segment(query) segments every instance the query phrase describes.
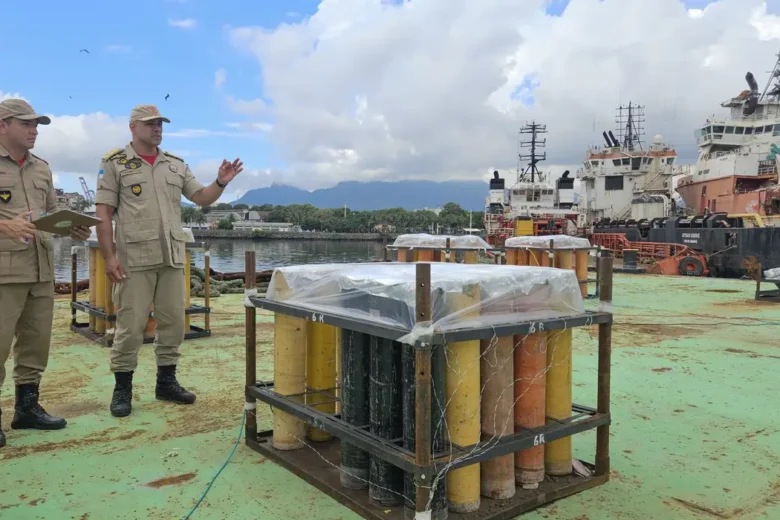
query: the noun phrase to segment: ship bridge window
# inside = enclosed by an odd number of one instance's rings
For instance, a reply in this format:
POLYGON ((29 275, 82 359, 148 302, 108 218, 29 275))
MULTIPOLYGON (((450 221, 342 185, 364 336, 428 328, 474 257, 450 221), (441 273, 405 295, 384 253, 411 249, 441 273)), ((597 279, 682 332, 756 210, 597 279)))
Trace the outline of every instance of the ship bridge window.
POLYGON ((745 132, 745 128, 740 126, 737 126, 735 130, 737 135, 743 135, 745 132))
POLYGON ((536 189, 532 190, 528 189, 526 193, 526 201, 531 202, 536 202, 540 200, 541 194, 541 190, 536 189))
POLYGON ((709 126, 705 128, 705 134, 712 134, 712 128, 713 127, 709 126))
POLYGON ((754 130, 754 135, 762 134, 764 130, 764 128, 762 127, 756 127, 754 130))
POLYGON ((745 135, 749 135, 753 134, 754 127, 746 127, 745 130, 745 135))
POLYGON ((513 196, 521 196, 525 195, 525 190, 521 189, 516 189, 514 190, 513 191, 513 196))
POLYGON ((612 161, 614 166, 619 166, 621 165, 621 161, 619 159, 615 159, 612 161))
POLYGON ((674 160, 674 158, 672 157, 669 158, 668 157, 666 163, 670 165, 673 164, 674 160))
POLYGON ((632 170, 639 170, 641 166, 641 157, 631 158, 631 164, 632 170))
POLYGON ((618 175, 616 176, 604 176, 605 182, 605 191, 614 191, 623 190, 624 188, 623 182, 624 180, 623 176, 618 175))
POLYGON ((734 127, 732 126, 727 126, 725 129, 725 133, 728 134, 733 134, 734 132, 734 127))
POLYGON ((724 131, 724 126, 714 126, 713 129, 713 133, 721 133, 721 135, 724 131))
POLYGON ((599 166, 599 161, 591 161, 591 164, 594 166, 599 166))
POLYGON ((768 125, 764 127, 764 132, 767 133, 773 133, 773 131, 774 125, 768 125))
POLYGON ((629 166, 631 161, 630 158, 623 158, 622 161, 622 165, 629 166))

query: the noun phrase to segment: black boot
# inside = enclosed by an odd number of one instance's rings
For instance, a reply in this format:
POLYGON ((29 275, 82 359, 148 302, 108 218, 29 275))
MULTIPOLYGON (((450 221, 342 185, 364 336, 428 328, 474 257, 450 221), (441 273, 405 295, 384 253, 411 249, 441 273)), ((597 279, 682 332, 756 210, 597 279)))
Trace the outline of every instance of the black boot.
POLYGON ((6 444, 6 439, 1 426, 3 425, 1 424, 2 418, 2 412, 0 409, 0 448, 5 446, 6 444))
POLYGON ((128 372, 115 372, 115 385, 111 402, 110 407, 111 414, 115 417, 123 417, 127 416, 131 413, 132 385, 133 371, 128 372))
POLYGON ((62 418, 50 416, 38 402, 39 396, 39 388, 38 384, 23 384, 16 386, 16 396, 15 413, 11 425, 11 429, 25 429, 56 430, 64 428, 68 423, 62 418))
POLYGON ((195 402, 196 398, 195 394, 189 392, 180 386, 176 378, 176 365, 170 365, 168 366, 159 366, 157 374, 156 397, 159 400, 170 401, 181 404, 191 404, 195 402))

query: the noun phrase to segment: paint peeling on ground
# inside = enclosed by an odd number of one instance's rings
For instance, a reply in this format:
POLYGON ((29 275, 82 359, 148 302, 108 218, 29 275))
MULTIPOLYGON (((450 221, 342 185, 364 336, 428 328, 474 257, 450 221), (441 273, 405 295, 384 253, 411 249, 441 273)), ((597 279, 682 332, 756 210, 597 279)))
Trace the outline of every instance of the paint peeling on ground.
POLYGON ((144 484, 144 486, 158 489, 166 486, 179 485, 188 482, 192 480, 196 477, 196 473, 188 473, 180 475, 158 479, 144 484))

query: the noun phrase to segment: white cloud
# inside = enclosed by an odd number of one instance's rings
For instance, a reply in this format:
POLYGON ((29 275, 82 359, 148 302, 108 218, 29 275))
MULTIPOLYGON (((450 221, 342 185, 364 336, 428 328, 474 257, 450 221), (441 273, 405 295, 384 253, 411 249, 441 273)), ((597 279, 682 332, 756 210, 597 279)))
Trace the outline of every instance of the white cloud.
POLYGON ((263 122, 234 122, 225 124, 230 128, 265 132, 269 132, 273 130, 273 126, 271 123, 263 122))
POLYGON ((722 111, 718 103, 746 88, 745 73, 750 69, 762 85, 775 57, 780 23, 761 0, 718 0, 700 11, 689 11, 681 0, 573 0, 561 16, 545 15, 546 0, 432 0, 391 5, 363 0, 322 0, 315 15, 300 21, 287 21, 276 28, 238 27, 229 32, 234 47, 254 55, 263 71, 263 97, 269 100, 267 111, 274 124, 269 136, 287 163, 286 179, 313 188, 348 179, 485 179, 494 168, 515 171, 518 127, 533 119, 548 124, 548 164, 578 164, 590 144, 600 144, 602 130, 614 129, 615 109, 620 103, 639 102, 646 106, 648 140, 659 133, 675 145, 685 161, 695 161, 694 129, 713 113, 722 111))
POLYGON ((29 104, 29 100, 21 95, 20 93, 6 93, 2 91, 0 91, 0 101, 3 101, 7 99, 21 99, 28 102, 29 104))
POLYGON ((235 112, 243 114, 250 114, 263 111, 266 107, 266 103, 260 98, 250 100, 236 99, 231 96, 227 96, 226 100, 230 109, 235 112))
POLYGON ((224 84, 226 80, 227 74, 226 76, 226 71, 224 69, 220 69, 215 72, 214 77, 214 84, 216 88, 221 88, 224 84))
POLYGON ((183 29, 194 29, 197 25, 197 20, 190 18, 185 19, 168 19, 168 26, 175 27, 183 29))

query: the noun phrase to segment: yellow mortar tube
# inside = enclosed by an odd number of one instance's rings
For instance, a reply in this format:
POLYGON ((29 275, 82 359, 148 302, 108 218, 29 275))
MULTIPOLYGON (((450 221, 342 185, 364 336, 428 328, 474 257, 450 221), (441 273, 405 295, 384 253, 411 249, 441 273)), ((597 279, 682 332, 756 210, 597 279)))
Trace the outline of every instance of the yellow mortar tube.
MULTIPOLYGON (((480 399, 480 340, 450 343, 447 353, 447 367, 445 375, 446 401, 447 405, 445 410, 449 439, 452 443, 462 446, 474 445, 480 441, 481 428, 480 399)), ((467 513, 477 511, 480 506, 480 463, 476 463, 448 472, 446 476, 446 493, 450 512, 467 513)), ((447 294, 450 313, 469 308, 472 310, 464 315, 464 319, 477 316, 480 312, 478 305, 480 300, 479 285, 465 286, 462 294, 447 294)))
MULTIPOLYGON (((578 281, 582 282, 587 280, 588 276, 589 252, 588 250, 579 250, 575 252, 575 269, 578 281)), ((588 287, 587 283, 580 283, 581 294, 583 298, 588 297, 588 287)))
MULTIPOLYGON (((190 279, 191 275, 191 254, 190 250, 186 250, 185 257, 184 275, 185 277, 185 309, 189 309, 191 305, 191 283, 190 279)), ((185 313, 185 333, 189 333, 191 324, 190 315, 185 313)))
POLYGON ((554 252, 554 267, 562 269, 574 269, 574 255, 573 251, 569 250, 559 250, 554 252))
POLYGON ((518 250, 516 249, 507 249, 506 252, 506 264, 509 265, 518 265, 517 260, 517 256, 518 250))
MULTIPOLYGON (((280 395, 304 394, 306 383, 307 322, 301 318, 296 318, 278 313, 274 313, 274 391, 280 395)), ((304 446, 303 441, 306 434, 305 422, 297 418, 273 408, 273 427, 272 446, 276 449, 285 451, 299 449, 304 446)), ((284 300, 288 289, 285 279, 280 277, 278 291, 279 300, 284 300)))
POLYGON ((527 265, 531 266, 540 267, 549 267, 549 259, 547 251, 537 250, 528 250, 528 261, 527 265))
POLYGON ((405 249, 398 249, 397 251, 398 257, 398 261, 401 262, 408 262, 407 257, 409 253, 409 251, 405 249))
POLYGON ((478 253, 475 251, 465 251, 464 254, 464 263, 467 264, 476 264, 478 260, 478 253))
MULTIPOLYGON (((572 403, 572 329, 548 331, 546 394, 546 412, 548 424, 556 421, 552 419, 562 420, 571 416, 572 403)), ((569 475, 572 470, 572 450, 571 435, 546 444, 545 453, 545 466, 547 474, 554 476, 562 476, 569 475)))
MULTIPOLYGON (((89 302, 92 307, 96 306, 96 261, 97 263, 96 256, 100 254, 97 248, 90 247, 88 250, 89 254, 88 260, 89 264, 89 302)), ((96 325, 96 317, 90 314, 89 317, 89 330, 94 332, 96 325)))
MULTIPOLYGON (((321 323, 308 322, 308 329, 306 363, 306 392, 318 390, 331 395, 335 392, 337 367, 336 357, 341 340, 341 334, 339 328, 321 323)), ((306 404, 312 405, 321 412, 331 414, 335 413, 335 401, 321 394, 307 393, 306 404), (326 401, 332 401, 325 404, 318 404, 326 401)), ((309 440, 317 442, 327 441, 331 438, 330 434, 324 431, 307 426, 309 440)))
MULTIPOLYGON (((105 270, 103 256, 98 252, 96 255, 96 302, 95 304, 98 309, 105 311, 105 289, 108 279, 105 270)), ((106 320, 100 318, 96 318, 95 330, 99 334, 104 334, 106 329, 106 320)))

